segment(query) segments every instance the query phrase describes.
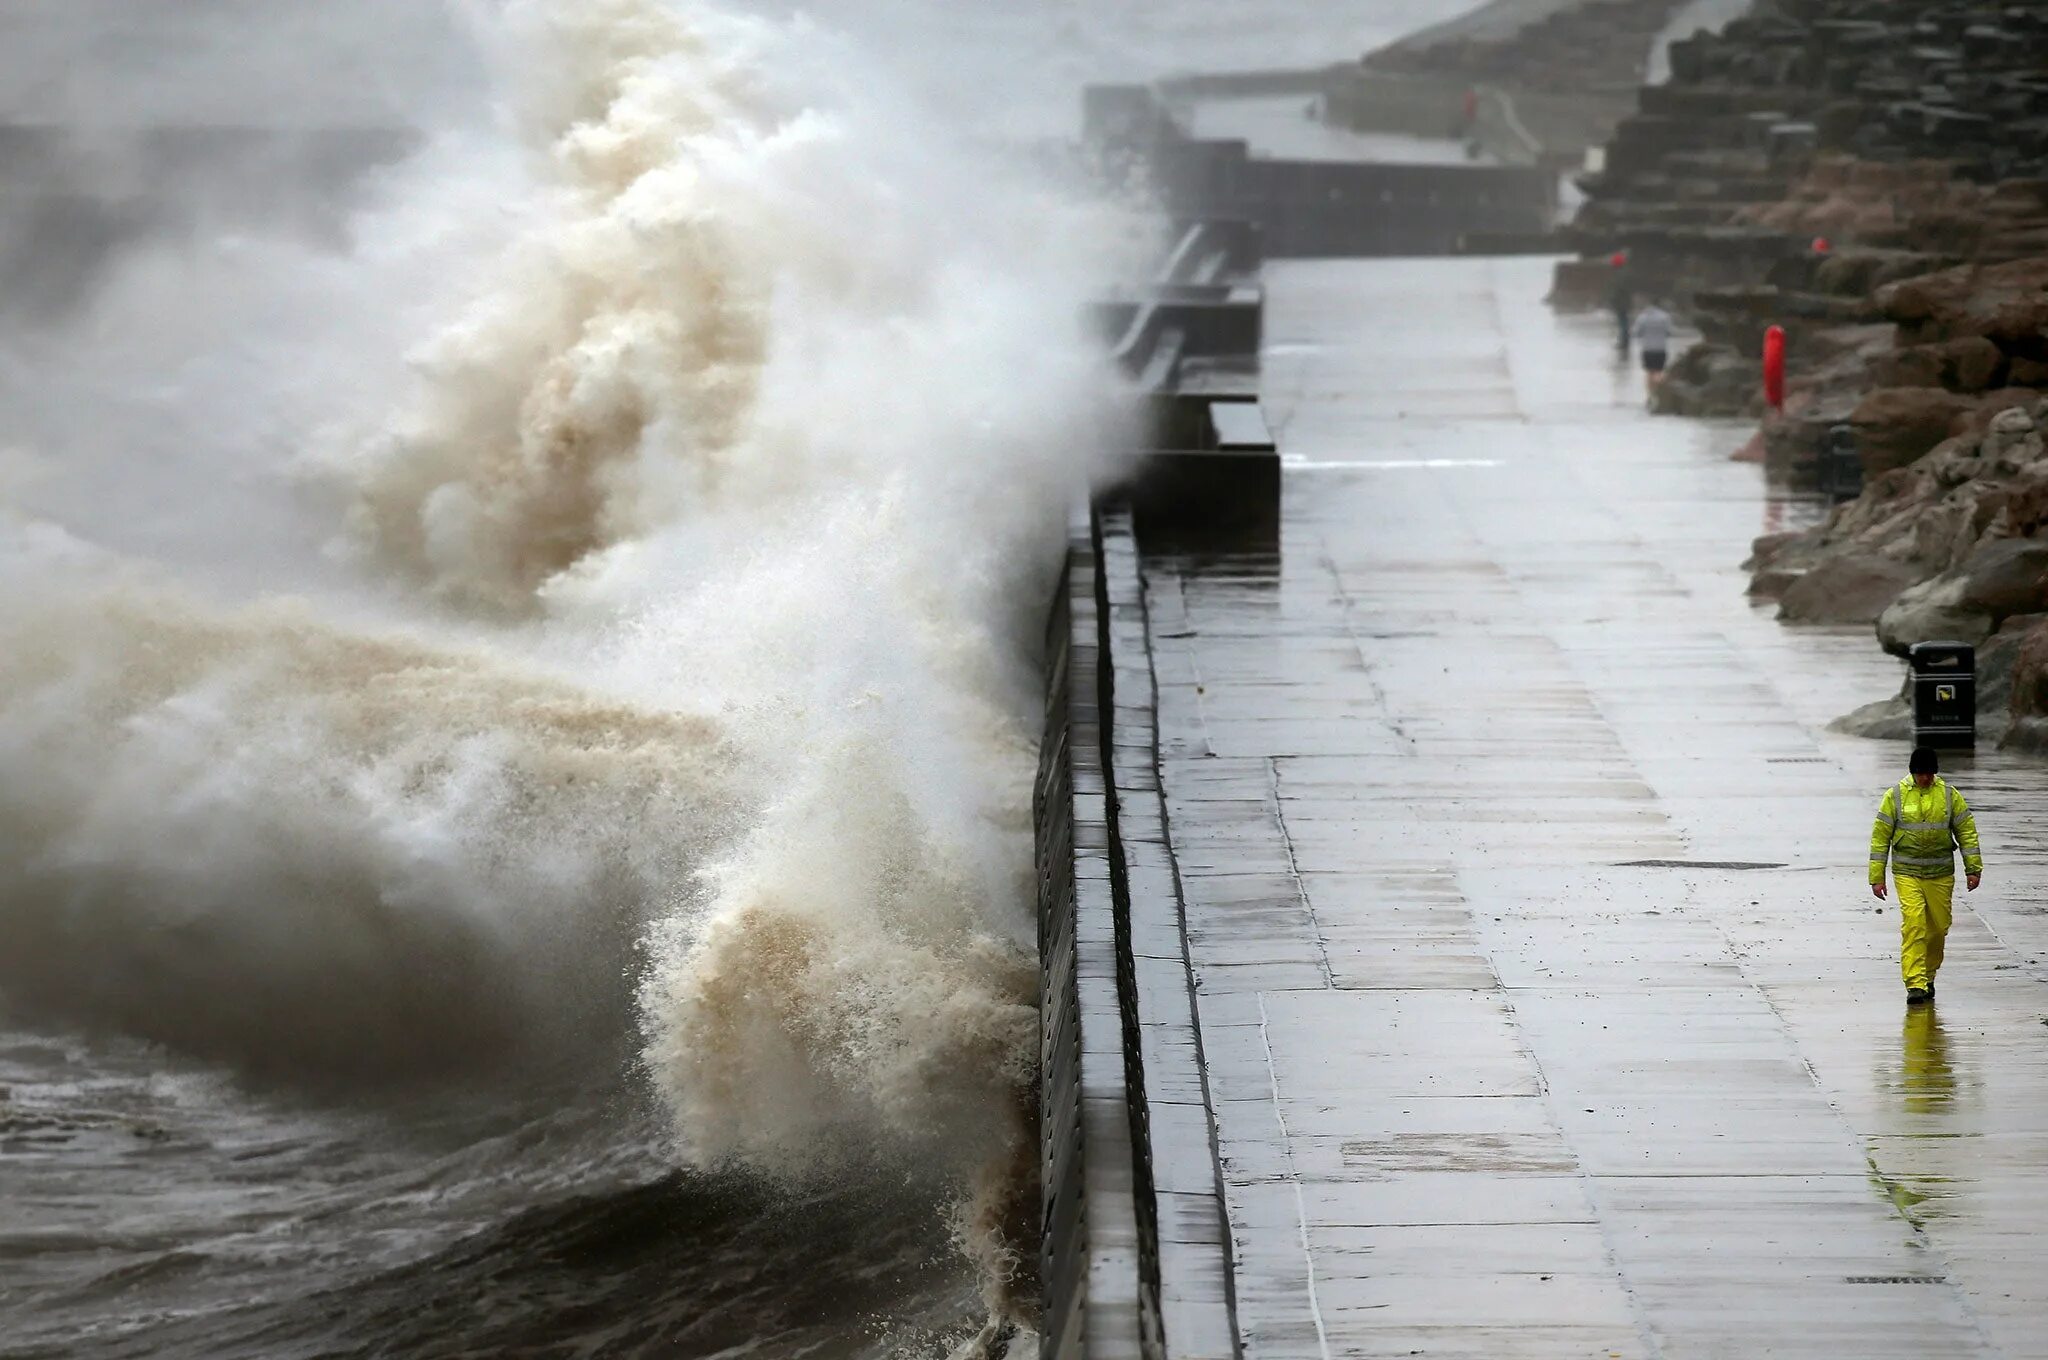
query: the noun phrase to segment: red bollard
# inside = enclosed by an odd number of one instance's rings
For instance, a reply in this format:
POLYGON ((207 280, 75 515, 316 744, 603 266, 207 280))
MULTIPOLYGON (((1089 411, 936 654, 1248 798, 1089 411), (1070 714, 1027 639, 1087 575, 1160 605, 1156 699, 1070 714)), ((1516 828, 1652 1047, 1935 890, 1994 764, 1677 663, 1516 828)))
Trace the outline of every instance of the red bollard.
POLYGON ((1782 411, 1785 385, 1785 335, 1782 327, 1774 324, 1767 329, 1763 343, 1763 383, 1766 402, 1773 410, 1782 411))

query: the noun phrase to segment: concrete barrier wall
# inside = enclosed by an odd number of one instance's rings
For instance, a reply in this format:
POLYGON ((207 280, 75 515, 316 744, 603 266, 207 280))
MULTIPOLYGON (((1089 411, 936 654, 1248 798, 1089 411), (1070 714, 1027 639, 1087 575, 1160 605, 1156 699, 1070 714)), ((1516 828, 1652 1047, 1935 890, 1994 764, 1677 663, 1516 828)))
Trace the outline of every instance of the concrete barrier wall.
MULTIPOLYGON (((1257 283, 1261 231, 1235 219, 1186 224, 1150 282, 1134 297, 1105 301, 1096 318, 1117 342, 1117 360, 1152 397, 1154 424, 1133 478, 1076 511, 1069 525, 1066 572, 1047 615, 1045 722, 1034 797, 1041 966, 1041 1140, 1043 1321, 1040 1352, 1051 1360, 1237 1360, 1228 1229, 1180 890, 1159 777, 1157 707, 1136 524, 1143 513, 1147 534, 1224 527, 1241 534, 1245 507, 1277 506, 1279 459, 1255 399, 1263 294, 1257 283), (1200 382, 1182 392, 1182 359, 1200 369, 1200 382)), ((1102 120, 1144 115, 1153 105, 1141 99, 1128 107, 1109 90, 1091 111, 1102 120)))
MULTIPOLYGON (((1106 166, 1143 166, 1157 185, 1168 212, 1181 218, 1246 220, 1260 224, 1267 258, 1457 254, 1466 235, 1514 236, 1548 232, 1557 225, 1559 178, 1555 167, 1540 166, 1540 144, 1521 124, 1512 107, 1493 96, 1481 119, 1504 119, 1516 130, 1498 139, 1518 149, 1510 164, 1420 164, 1281 159, 1252 154, 1244 140, 1190 138, 1157 88, 1135 85, 1090 87, 1084 91, 1083 141, 1106 166)), ((1391 112, 1398 120, 1412 115, 1424 136, 1441 137, 1459 105, 1409 109, 1397 103, 1391 112)), ((1441 90, 1429 97, 1441 104, 1441 90)))
POLYGON ((1223 1360, 1236 1354, 1226 1222, 1176 877, 1157 772, 1156 710, 1137 549, 1128 508, 1109 506, 1073 526, 1066 580, 1048 627, 1048 718, 1036 792, 1042 980, 1042 1139, 1045 1318, 1042 1353, 1050 1357, 1223 1360))
POLYGON ((1050 609, 1047 633, 1047 719, 1034 798, 1038 874, 1041 999, 1042 1354, 1048 1356, 1128 1359, 1161 1353, 1142 1344, 1139 1255, 1126 1076, 1127 1057, 1118 994, 1115 912, 1109 861, 1108 802, 1102 760, 1101 614, 1092 521, 1084 512, 1070 528, 1068 569, 1050 609))
POLYGON ((1534 167, 1363 163, 1285 160, 1251 156, 1240 141, 1167 140, 1155 147, 1151 161, 1171 212, 1249 218, 1264 225, 1266 255, 1271 258, 1389 255, 1455 254, 1466 234, 1542 232, 1554 225, 1558 179, 1552 172, 1534 167))

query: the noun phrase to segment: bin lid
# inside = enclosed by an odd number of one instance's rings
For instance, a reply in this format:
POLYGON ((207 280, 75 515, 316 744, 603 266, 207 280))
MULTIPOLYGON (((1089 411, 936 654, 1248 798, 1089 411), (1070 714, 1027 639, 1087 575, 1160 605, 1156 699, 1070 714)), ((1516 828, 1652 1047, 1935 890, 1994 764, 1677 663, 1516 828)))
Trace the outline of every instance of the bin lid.
POLYGON ((1938 669, 1967 671, 1974 667, 1974 645, 1958 641, 1924 641, 1910 646, 1908 652, 1911 663, 1916 670, 1938 669))

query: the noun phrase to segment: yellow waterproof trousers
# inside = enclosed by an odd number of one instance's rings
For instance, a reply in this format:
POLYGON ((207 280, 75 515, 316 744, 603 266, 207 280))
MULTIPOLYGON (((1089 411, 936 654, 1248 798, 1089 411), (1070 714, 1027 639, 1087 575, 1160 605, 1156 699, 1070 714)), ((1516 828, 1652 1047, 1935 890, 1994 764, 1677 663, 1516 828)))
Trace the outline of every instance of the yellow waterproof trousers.
POLYGON ((1894 883, 1901 912, 1902 970, 1905 985, 1909 988, 1930 988, 1943 960, 1945 939, 1952 922, 1952 903, 1955 881, 1953 877, 1923 878, 1894 874, 1894 883))

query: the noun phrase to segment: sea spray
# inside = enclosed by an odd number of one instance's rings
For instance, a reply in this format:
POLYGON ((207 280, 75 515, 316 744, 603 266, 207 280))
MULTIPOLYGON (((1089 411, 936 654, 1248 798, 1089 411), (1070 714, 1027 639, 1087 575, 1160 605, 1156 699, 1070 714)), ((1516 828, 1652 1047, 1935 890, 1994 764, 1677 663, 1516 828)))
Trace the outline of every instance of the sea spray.
POLYGON ((0 887, 0 987, 14 1007, 109 1024, 299 1083, 485 1076, 586 1053, 623 1024, 623 1006, 608 998, 652 903, 664 900, 731 807, 719 725, 693 715, 630 707, 486 651, 342 631, 303 605, 284 601, 227 610, 145 581, 131 569, 38 543, 0 556, 0 887))
MULTIPOLYGON (((364 298, 384 296, 376 241, 487 242, 435 282, 462 299, 411 351, 411 375, 388 409, 382 379, 293 438, 240 445, 282 489, 276 514, 344 507, 305 570, 239 570, 237 526, 207 478, 162 479, 182 546, 152 559, 76 495, 7 528, 0 616, 0 986, 14 1009, 116 1026, 295 1080, 499 1079, 632 1046, 687 1161, 799 1179, 880 1166, 988 1189, 962 1223, 1012 1221, 1035 1043, 1028 802, 1038 691, 1031 645, 1061 544, 1064 509, 1115 442, 1123 403, 1076 317, 1131 235, 1119 215, 1069 202, 964 146, 863 79, 856 52, 822 32, 650 0, 524 0, 483 16, 525 154, 488 158, 502 204, 493 231, 429 232, 448 143, 388 175, 354 231, 364 298)), ((351 370, 336 363, 323 387, 345 394, 351 370)))
POLYGON ((834 105, 768 77, 783 31, 637 0, 514 6, 514 31, 558 60, 522 122, 536 141, 547 213, 505 253, 503 277, 425 351, 425 384, 407 420, 362 468, 361 541, 436 596, 483 615, 534 614, 601 649, 612 681, 647 699, 686 693, 722 714, 775 791, 752 826, 699 867, 687 905, 654 924, 641 996, 647 1065, 691 1154, 791 1170, 876 1138, 960 1148, 1029 1074, 1032 1048, 1026 825, 1031 734, 1027 656, 1002 634, 1007 592, 1040 598, 1047 578, 1018 570, 1056 541, 1060 510, 1101 442, 1109 387, 1077 331, 1083 257, 1044 228, 1043 202, 914 144, 838 79, 834 105), (737 570, 703 571, 737 553, 737 570))

